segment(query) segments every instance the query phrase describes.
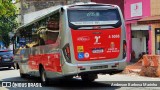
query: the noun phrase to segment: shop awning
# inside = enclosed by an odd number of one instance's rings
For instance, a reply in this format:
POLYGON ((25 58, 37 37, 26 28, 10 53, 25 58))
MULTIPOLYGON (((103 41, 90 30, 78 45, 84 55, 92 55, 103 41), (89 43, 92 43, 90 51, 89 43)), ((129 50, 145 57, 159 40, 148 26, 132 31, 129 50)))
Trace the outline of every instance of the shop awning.
POLYGON ((145 17, 137 21, 138 24, 151 24, 160 23, 160 16, 148 16, 150 17, 145 17))
POLYGON ((138 23, 136 22, 142 18, 133 18, 131 19, 126 19, 125 22, 127 24, 131 24, 136 23, 138 23))
POLYGON ((126 24, 130 24, 137 23, 137 20, 126 20, 125 22, 126 24))

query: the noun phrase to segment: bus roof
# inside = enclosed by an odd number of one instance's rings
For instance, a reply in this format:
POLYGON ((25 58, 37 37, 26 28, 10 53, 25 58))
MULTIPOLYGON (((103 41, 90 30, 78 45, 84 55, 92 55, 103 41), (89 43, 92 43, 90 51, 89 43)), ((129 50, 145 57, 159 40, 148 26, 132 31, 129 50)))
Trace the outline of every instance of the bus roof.
POLYGON ((81 2, 77 2, 79 3, 69 4, 71 5, 66 5, 66 7, 75 6, 79 6, 92 5, 90 6, 94 5, 105 6, 116 6, 114 7, 118 6, 114 4, 106 4, 102 3, 90 2, 85 3, 81 2))
MULTIPOLYGON (((40 15, 36 18, 35 18, 29 22, 17 28, 16 32, 23 28, 33 24, 36 22, 41 20, 48 16, 48 17, 51 16, 54 12, 59 11, 59 9, 63 7, 62 5, 57 5, 59 6, 54 6, 43 10, 48 10, 48 12, 40 15)), ((81 3, 77 3, 69 5, 65 5, 64 9, 66 7, 74 6, 78 6, 85 5, 83 6, 88 5, 101 5, 112 6, 116 6, 118 5, 110 4, 106 4, 100 3, 90 2, 86 3, 80 2, 81 3)))

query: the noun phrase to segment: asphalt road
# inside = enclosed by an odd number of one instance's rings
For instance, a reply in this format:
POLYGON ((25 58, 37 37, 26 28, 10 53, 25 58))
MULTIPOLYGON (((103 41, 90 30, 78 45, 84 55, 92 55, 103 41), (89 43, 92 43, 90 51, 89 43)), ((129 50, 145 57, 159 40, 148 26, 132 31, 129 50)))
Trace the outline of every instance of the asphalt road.
MULTIPOLYGON (((37 87, 17 87, 0 87, 0 90, 160 90, 160 87, 136 87, 138 86, 132 87, 125 87, 120 85, 118 86, 111 86, 114 84, 118 81, 148 81, 146 82, 153 81, 159 81, 160 79, 160 78, 158 78, 144 77, 133 74, 126 75, 122 74, 116 74, 114 75, 101 75, 97 76, 100 77, 94 82, 88 83, 90 82, 84 82, 79 78, 78 77, 70 80, 63 80, 59 79, 50 81, 50 84, 48 86, 44 86, 40 87, 40 85, 37 87), (112 80, 114 83, 111 82, 112 80), (115 80, 116 82, 114 82, 115 80)), ((38 83, 38 85, 40 81, 38 77, 29 76, 26 78, 20 78, 19 71, 17 70, 10 69, 4 68, 0 68, 0 81, 3 81, 3 82, 8 81, 20 81, 21 84, 22 83, 38 83)), ((2 86, 2 82, 0 83, 2 86)), ((123 82, 119 82, 120 84, 123 82)), ((15 82, 18 83, 20 83, 19 82, 15 82)), ((123 85, 125 85, 124 83, 123 85)))

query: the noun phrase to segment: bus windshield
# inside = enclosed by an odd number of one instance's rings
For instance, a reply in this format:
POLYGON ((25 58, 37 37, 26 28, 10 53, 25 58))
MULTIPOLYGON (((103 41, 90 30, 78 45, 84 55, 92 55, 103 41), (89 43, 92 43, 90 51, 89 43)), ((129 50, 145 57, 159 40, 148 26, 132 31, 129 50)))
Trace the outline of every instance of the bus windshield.
POLYGON ((93 25, 98 26, 96 25, 101 26, 108 26, 119 27, 121 25, 121 21, 119 13, 117 9, 110 9, 106 10, 102 9, 104 10, 68 10, 68 15, 70 27, 75 26, 95 26, 93 25))

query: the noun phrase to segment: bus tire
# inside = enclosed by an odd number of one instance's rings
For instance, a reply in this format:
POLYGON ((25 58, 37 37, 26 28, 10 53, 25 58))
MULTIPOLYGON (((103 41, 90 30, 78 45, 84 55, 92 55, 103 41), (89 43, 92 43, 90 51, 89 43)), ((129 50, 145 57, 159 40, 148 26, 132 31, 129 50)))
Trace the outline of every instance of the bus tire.
POLYGON ((84 81, 88 82, 92 82, 96 79, 98 78, 97 74, 83 74, 85 75, 81 75, 81 79, 84 81))
POLYGON ((40 75, 42 84, 44 85, 48 85, 48 80, 46 76, 46 72, 44 68, 42 67, 40 70, 40 75))
POLYGON ((73 79, 73 76, 66 76, 62 79, 66 80, 70 80, 73 79))
POLYGON ((27 74, 24 74, 20 73, 20 77, 22 78, 26 78, 27 74))

